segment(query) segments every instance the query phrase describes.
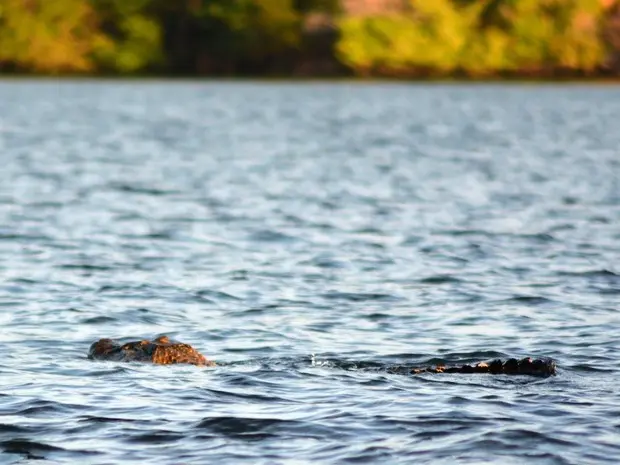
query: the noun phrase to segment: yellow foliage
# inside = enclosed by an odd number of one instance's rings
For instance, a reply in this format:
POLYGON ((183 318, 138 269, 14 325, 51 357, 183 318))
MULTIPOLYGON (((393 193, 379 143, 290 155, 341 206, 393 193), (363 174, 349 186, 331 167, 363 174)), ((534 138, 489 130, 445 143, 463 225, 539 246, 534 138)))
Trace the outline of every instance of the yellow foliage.
POLYGON ((89 57, 90 53, 98 47, 105 46, 107 39, 97 31, 96 17, 88 2, 84 0, 2 0, 2 7, 0 11, 0 62, 14 63, 23 68, 49 73, 73 71, 91 71, 93 64, 89 57))
POLYGON ((378 70, 399 73, 403 71, 428 70, 444 74, 459 70, 476 75, 505 71, 535 71, 549 69, 566 68, 590 71, 600 66, 605 61, 605 50, 599 30, 605 7, 600 0, 520 0, 508 1, 486 0, 463 2, 448 0, 410 0, 411 10, 395 15, 344 18, 341 22, 341 38, 337 46, 337 55, 342 62, 359 72, 378 70))
POLYGON ((467 54, 474 28, 484 2, 458 8, 449 0, 411 1, 413 12, 364 18, 346 18, 340 22, 342 37, 337 46, 338 57, 346 64, 356 69, 386 68, 395 71, 410 69, 432 70, 441 73, 449 73, 463 65, 462 55, 467 54))

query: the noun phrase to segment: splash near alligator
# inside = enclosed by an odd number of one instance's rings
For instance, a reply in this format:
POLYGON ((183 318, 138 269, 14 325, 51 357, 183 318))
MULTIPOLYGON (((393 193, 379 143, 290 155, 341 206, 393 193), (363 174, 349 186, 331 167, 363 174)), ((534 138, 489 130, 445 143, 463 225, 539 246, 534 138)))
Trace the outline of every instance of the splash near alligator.
MULTIPOLYGON (((208 359, 190 345, 176 341, 172 341, 165 335, 152 340, 145 340, 133 341, 122 344, 111 339, 101 339, 91 345, 88 358, 94 360, 128 362, 143 362, 166 365, 171 364, 188 364, 202 366, 216 366, 215 362, 208 359)), ((439 373, 525 375, 545 377, 556 375, 556 363, 551 359, 544 358, 536 359, 527 357, 519 360, 512 358, 503 361, 499 359, 487 362, 480 362, 473 365, 448 366, 441 364, 425 367, 391 366, 386 368, 387 373, 406 374, 439 373)))

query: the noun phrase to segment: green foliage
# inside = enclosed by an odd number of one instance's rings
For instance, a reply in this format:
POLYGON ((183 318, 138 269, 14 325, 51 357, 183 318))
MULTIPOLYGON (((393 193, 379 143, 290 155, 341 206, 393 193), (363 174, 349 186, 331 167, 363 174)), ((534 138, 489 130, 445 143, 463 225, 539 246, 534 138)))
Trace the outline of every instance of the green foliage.
POLYGON ((152 0, 91 0, 92 4, 96 7, 102 22, 103 29, 107 31, 111 39, 103 46, 97 48, 94 53, 94 57, 100 68, 125 73, 131 73, 142 70, 161 61, 163 55, 161 48, 161 28, 159 22, 149 14, 148 9, 152 4, 152 0))
POLYGON ((213 2, 207 8, 208 15, 218 20, 226 26, 230 43, 237 53, 246 57, 259 59, 298 46, 300 39, 300 14, 294 10, 291 0, 229 0, 227 1, 213 2))
POLYGON ((106 47, 100 47, 94 55, 101 66, 125 73, 135 72, 143 69, 150 65, 158 62, 161 56, 160 41, 160 29, 157 23, 140 15, 134 15, 119 20, 118 27, 120 38, 114 41, 110 41, 106 47))

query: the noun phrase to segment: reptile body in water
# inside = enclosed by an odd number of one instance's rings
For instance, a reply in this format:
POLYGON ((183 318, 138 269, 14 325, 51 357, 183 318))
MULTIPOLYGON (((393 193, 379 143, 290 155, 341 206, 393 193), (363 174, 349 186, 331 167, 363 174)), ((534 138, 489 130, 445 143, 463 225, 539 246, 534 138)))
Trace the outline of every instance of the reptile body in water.
MULTIPOLYGON (((167 336, 161 336, 152 340, 140 340, 121 344, 111 339, 101 339, 91 345, 88 358, 96 360, 128 362, 148 362, 156 364, 188 364, 204 366, 216 366, 215 362, 209 360, 190 345, 170 340, 167 336)), ((415 368, 403 366, 393 366, 386 368, 389 373, 415 374, 426 373, 458 373, 469 374, 478 373, 516 375, 549 376, 556 374, 556 363, 550 359, 533 359, 528 357, 518 360, 513 358, 503 361, 499 359, 488 362, 481 362, 474 365, 447 366, 443 365, 415 368)))

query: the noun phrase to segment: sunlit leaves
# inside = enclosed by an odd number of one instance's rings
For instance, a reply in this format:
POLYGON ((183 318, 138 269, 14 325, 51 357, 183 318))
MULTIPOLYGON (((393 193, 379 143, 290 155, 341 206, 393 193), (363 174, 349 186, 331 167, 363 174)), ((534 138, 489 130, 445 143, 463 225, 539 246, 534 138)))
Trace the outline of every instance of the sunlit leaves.
POLYGON ((97 15, 89 3, 83 0, 2 0, 0 14, 0 63, 11 63, 17 68, 49 73, 65 72, 69 71, 76 72, 91 71, 95 66, 90 54, 99 47, 105 47, 108 42, 107 38, 99 32, 97 15))
POLYGON ((390 74, 415 74, 432 72, 442 74, 461 72, 473 75, 480 75, 506 71, 535 72, 558 69, 589 71, 601 66, 605 62, 606 51, 600 37, 601 20, 604 12, 601 0, 436 0, 430 1, 412 0, 410 10, 394 15, 346 18, 341 21, 341 38, 337 48, 339 59, 359 73, 378 72, 390 74))
POLYGON ((338 53, 341 60, 355 69, 363 70, 376 69, 391 69, 398 73, 402 70, 430 70, 441 73, 448 73, 461 67, 463 54, 469 46, 476 27, 481 8, 480 3, 456 6, 449 0, 435 0, 431 2, 420 2, 412 1, 412 11, 384 16, 344 18, 341 23, 342 38, 338 45, 338 53))
POLYGON ((123 73, 131 73, 143 70, 163 59, 161 25, 151 10, 155 3, 151 0, 90 0, 96 9, 99 15, 101 27, 110 39, 106 45, 95 49, 94 56, 99 68, 105 71, 119 71, 123 73))
POLYGON ((159 24, 152 19, 141 15, 131 15, 131 16, 119 18, 117 25, 119 33, 114 36, 115 40, 111 40, 104 46, 98 48, 95 52, 95 56, 102 67, 126 73, 136 72, 160 60, 162 55, 161 46, 161 32, 159 24))

